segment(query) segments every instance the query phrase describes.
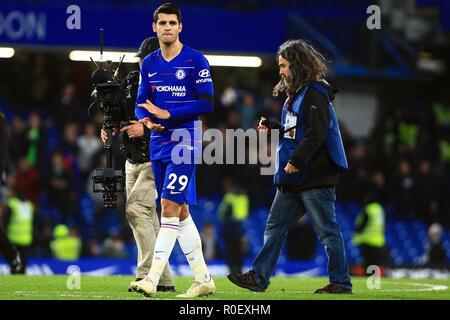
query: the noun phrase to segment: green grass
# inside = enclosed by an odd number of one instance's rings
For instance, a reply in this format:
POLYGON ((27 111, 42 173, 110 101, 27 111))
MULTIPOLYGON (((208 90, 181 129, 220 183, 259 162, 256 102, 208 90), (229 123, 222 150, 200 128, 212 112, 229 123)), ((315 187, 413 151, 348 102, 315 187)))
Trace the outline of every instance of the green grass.
MULTIPOLYGON (((273 277, 271 285, 265 293, 254 293, 236 286, 223 277, 214 277, 217 290, 215 294, 210 296, 195 298, 199 300, 412 300, 450 300, 450 279, 395 279, 382 277, 381 282, 381 289, 371 289, 367 288, 367 277, 352 277, 354 295, 316 295, 312 293, 315 289, 322 287, 329 282, 327 277, 310 277, 306 278, 286 277, 273 277)), ((156 298, 145 298, 140 294, 127 292, 128 284, 135 278, 131 276, 81 276, 80 283, 80 289, 68 289, 66 283, 69 275, 41 276, 24 276, 18 275, 10 276, 0 276, 0 300, 145 300, 152 299, 173 300, 185 300, 175 297, 179 293, 184 292, 189 288, 191 277, 176 277, 175 282, 177 293, 159 293, 156 298)))

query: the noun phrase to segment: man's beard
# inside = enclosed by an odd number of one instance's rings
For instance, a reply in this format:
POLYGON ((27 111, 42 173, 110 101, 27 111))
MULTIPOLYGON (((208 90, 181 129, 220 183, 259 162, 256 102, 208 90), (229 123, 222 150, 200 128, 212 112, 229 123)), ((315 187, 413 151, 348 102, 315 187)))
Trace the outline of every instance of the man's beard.
POLYGON ((281 80, 282 87, 288 89, 290 88, 292 83, 292 79, 291 76, 282 76, 280 82, 281 80))

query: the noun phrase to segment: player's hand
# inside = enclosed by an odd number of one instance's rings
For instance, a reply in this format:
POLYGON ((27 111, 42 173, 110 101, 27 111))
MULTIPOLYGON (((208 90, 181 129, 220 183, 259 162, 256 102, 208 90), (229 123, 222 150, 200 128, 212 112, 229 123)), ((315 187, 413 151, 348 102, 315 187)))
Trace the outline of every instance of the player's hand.
POLYGON ((126 131, 128 135, 129 138, 139 138, 144 136, 144 129, 142 123, 139 122, 134 120, 132 120, 130 121, 131 125, 126 126, 120 129, 121 132, 126 131))
POLYGON ((148 112, 154 116, 159 119, 168 119, 170 118, 170 114, 169 111, 160 108, 154 105, 151 101, 147 100, 146 99, 146 103, 138 104, 139 107, 141 107, 145 108, 148 112))
MULTIPOLYGON (((259 124, 257 128, 259 130, 263 130, 268 131, 269 129, 267 126, 259 124)), ((261 120, 265 120, 266 119, 265 117, 261 117, 260 121, 259 122, 260 124, 261 120)))
MULTIPOLYGON (((104 145, 105 143, 106 145, 107 135, 107 134, 103 127, 101 130, 101 139, 104 145)), ((114 136, 116 134, 117 130, 116 128, 113 128, 112 132, 112 136, 114 136)))
POLYGON ((292 164, 288 163, 285 167, 284 170, 287 174, 291 174, 294 173, 299 172, 299 169, 298 169, 294 166, 292 164))
POLYGON ((155 123, 150 119, 147 117, 140 120, 139 121, 140 123, 144 123, 149 129, 153 131, 160 132, 166 129, 165 128, 165 127, 160 124, 155 123))

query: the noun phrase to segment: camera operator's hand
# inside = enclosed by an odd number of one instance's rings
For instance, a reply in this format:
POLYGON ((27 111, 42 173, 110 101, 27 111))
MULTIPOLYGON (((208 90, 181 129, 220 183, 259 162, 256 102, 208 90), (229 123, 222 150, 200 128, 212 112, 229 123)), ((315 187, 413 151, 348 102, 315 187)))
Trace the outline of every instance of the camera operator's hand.
POLYGON ((149 118, 147 117, 140 120, 139 121, 139 122, 144 123, 149 129, 153 131, 160 132, 164 130, 166 128, 160 124, 155 123, 149 118))
POLYGON ((261 117, 261 118, 258 125, 257 129, 259 130, 263 130, 267 131, 270 129, 265 125, 261 124, 263 120, 267 120, 266 119, 265 117, 261 117))
POLYGON ((287 174, 291 174, 294 173, 299 172, 299 169, 294 166, 290 163, 289 163, 285 166, 284 170, 287 174))
POLYGON ((147 100, 146 99, 146 103, 140 104, 137 105, 140 107, 145 108, 148 112, 154 116, 159 119, 168 119, 170 118, 170 114, 169 111, 160 108, 154 105, 151 101, 147 100))
MULTIPOLYGON (((107 135, 107 134, 103 127, 101 130, 101 139, 104 145, 105 143, 106 145, 107 135)), ((114 136, 117 132, 117 128, 113 128, 112 132, 112 136, 114 136)))
POLYGON ((131 124, 120 129, 121 132, 126 131, 128 135, 129 138, 140 138, 144 136, 144 131, 143 124, 137 121, 133 120, 129 121, 131 124))

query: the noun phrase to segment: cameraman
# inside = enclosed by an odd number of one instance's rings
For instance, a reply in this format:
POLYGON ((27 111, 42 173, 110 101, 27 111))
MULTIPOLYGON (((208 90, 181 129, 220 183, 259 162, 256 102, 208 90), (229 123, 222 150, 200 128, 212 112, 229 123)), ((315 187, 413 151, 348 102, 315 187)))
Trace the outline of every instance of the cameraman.
MULTIPOLYGON (((160 228, 159 219, 156 210, 155 198, 156 194, 155 183, 149 155, 150 128, 137 120, 130 120, 129 125, 125 126, 120 129, 120 137, 121 145, 120 149, 127 159, 125 166, 126 184, 126 195, 127 199, 126 208, 126 216, 130 226, 131 226, 138 250, 138 257, 136 273, 136 281, 139 281, 147 275, 150 269, 153 257, 155 241, 160 228)), ((139 57, 139 64, 140 68, 144 57, 159 48, 159 42, 157 38, 149 37, 142 42, 136 57, 139 57)), ((164 292, 175 292, 172 272, 168 263, 162 275, 161 280, 156 290, 164 292)), ((127 81, 134 100, 133 104, 133 108, 137 94, 139 71, 131 71, 127 77, 127 81)), ((101 135, 103 143, 106 143, 107 137, 106 131, 102 128, 101 135)), ((152 130, 158 131, 163 130, 156 124, 152 130)), ((130 285, 127 291, 134 291, 134 287, 130 285)), ((115 128, 113 135, 118 132, 115 128)))

